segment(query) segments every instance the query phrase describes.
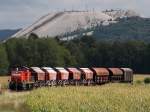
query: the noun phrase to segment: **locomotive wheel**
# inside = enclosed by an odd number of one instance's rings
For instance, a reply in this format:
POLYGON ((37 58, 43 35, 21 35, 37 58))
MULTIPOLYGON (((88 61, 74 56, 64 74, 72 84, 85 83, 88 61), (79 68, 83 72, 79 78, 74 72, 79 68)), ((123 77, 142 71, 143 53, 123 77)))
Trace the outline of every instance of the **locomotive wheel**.
POLYGON ((15 86, 16 87, 14 83, 12 82, 10 82, 9 85, 9 89, 14 90, 15 90, 15 86))
POLYGON ((9 89, 18 91, 19 90, 23 90, 23 84, 22 83, 18 83, 10 82, 9 85, 9 89))

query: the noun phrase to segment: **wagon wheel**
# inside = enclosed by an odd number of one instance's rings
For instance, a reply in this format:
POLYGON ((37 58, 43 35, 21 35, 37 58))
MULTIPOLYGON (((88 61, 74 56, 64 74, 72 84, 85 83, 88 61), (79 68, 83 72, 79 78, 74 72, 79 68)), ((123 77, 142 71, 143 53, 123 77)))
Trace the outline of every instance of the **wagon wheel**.
POLYGON ((90 84, 90 80, 87 81, 87 86, 91 85, 90 84))
POLYGON ((51 84, 51 86, 54 86, 54 81, 52 79, 51 84))
POLYGON ((65 80, 62 81, 62 86, 65 86, 65 80))
POLYGON ((79 85, 78 84, 78 81, 76 79, 75 81, 75 86, 79 85))

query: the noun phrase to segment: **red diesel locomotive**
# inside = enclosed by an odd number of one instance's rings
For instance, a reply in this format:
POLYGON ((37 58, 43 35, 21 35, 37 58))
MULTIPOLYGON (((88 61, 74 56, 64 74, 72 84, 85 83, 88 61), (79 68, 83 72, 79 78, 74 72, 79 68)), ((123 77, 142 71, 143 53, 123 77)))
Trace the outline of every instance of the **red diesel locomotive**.
POLYGON ((32 89, 34 85, 34 81, 32 79, 32 75, 29 69, 30 68, 25 67, 21 67, 21 68, 12 69, 11 74, 11 81, 9 83, 9 88, 15 90, 15 89, 20 90, 24 89, 24 90, 28 89, 32 89))

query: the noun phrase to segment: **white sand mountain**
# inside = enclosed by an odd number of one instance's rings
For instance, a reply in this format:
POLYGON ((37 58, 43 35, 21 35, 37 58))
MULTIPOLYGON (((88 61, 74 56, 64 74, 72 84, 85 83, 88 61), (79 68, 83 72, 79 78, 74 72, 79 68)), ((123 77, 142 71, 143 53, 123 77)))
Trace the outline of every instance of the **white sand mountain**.
POLYGON ((113 10, 109 11, 102 11, 104 12, 98 11, 70 11, 51 13, 40 18, 40 19, 30 26, 18 32, 14 35, 11 37, 20 37, 24 36, 28 37, 32 32, 40 37, 50 37, 61 36, 66 34, 69 32, 74 32, 81 29, 87 29, 93 27, 97 25, 108 25, 111 23, 117 22, 114 20, 119 17, 126 17, 137 16, 137 14, 132 11, 128 11, 113 10))

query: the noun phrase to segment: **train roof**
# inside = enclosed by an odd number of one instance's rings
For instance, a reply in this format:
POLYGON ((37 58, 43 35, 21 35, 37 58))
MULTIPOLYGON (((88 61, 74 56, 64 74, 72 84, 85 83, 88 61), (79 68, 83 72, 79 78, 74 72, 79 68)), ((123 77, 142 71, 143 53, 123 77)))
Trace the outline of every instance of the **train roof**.
POLYGON ((81 68, 79 69, 86 73, 94 73, 88 68, 81 68))
POLYGON ((124 71, 128 71, 132 72, 134 71, 130 68, 120 68, 124 71))
POLYGON ((44 73, 44 71, 43 71, 38 67, 31 67, 31 69, 37 73, 44 73))
POLYGON ((108 76, 109 75, 109 71, 105 68, 93 68, 91 69, 95 71, 97 75, 101 76, 105 75, 108 76))
POLYGON ((57 73, 53 68, 49 67, 43 67, 41 68, 47 71, 45 72, 52 73, 57 73))
POLYGON ((121 69, 117 68, 108 68, 113 74, 114 75, 123 75, 123 71, 121 69))
POLYGON ((70 68, 67 68, 69 72, 70 71, 74 73, 82 73, 76 68, 72 68, 74 67, 70 68))
POLYGON ((58 71, 62 73, 69 74, 69 73, 65 68, 59 67, 54 68, 58 71))

